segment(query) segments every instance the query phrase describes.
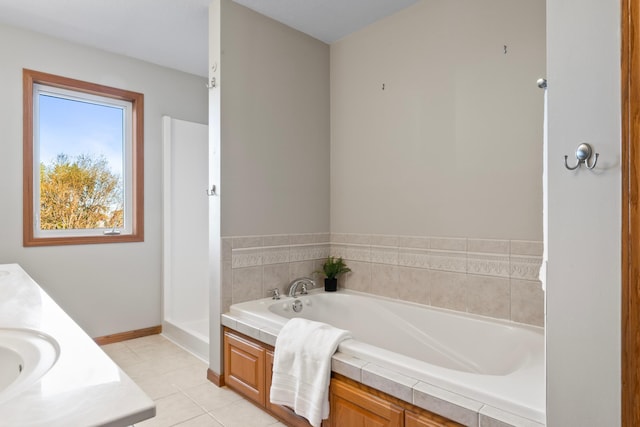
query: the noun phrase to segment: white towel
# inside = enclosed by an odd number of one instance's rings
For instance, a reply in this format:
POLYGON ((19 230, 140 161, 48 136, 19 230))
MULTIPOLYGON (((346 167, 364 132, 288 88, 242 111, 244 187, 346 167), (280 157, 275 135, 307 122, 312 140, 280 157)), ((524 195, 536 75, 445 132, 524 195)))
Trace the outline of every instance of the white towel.
POLYGON ((327 418, 329 414, 328 390, 331 371, 331 358, 340 343, 351 335, 348 331, 335 328, 329 325, 300 318, 293 318, 287 322, 278 335, 275 348, 272 383, 270 391, 270 399, 271 403, 289 406, 297 414, 306 418, 312 426, 319 427, 323 419, 327 418))

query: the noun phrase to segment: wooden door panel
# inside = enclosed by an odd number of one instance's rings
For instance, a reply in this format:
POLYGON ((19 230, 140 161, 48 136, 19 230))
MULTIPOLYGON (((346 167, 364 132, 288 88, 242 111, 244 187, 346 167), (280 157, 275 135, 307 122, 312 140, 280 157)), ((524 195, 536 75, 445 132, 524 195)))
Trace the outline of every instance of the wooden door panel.
POLYGON ((264 349, 257 345, 229 332, 225 332, 224 337, 225 381, 226 385, 259 404, 264 406, 265 402, 265 385, 264 381, 265 359, 264 349))

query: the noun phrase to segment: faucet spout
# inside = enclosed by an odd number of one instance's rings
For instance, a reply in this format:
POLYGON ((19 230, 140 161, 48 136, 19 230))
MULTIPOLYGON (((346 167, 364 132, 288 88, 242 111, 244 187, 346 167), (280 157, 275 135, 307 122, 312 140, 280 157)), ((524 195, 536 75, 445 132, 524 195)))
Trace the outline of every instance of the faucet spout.
POLYGON ((295 297, 297 294, 299 286, 301 289, 299 293, 301 295, 307 294, 307 290, 309 286, 314 287, 316 286, 315 282, 311 279, 307 277, 301 277, 303 278, 298 278, 294 280, 290 283, 289 288, 288 297, 295 297))

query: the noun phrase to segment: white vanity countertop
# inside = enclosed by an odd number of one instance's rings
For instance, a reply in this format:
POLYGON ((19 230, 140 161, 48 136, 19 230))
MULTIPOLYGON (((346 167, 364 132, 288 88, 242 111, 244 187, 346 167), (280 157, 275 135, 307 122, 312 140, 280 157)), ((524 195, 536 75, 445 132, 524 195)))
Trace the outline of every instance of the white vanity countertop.
POLYGON ((53 337, 60 346, 59 359, 42 378, 23 392, 5 402, 0 402, 0 426, 45 426, 49 427, 90 426, 128 426, 154 416, 155 404, 35 282, 16 264, 0 264, 0 328, 15 328, 35 330, 53 337))

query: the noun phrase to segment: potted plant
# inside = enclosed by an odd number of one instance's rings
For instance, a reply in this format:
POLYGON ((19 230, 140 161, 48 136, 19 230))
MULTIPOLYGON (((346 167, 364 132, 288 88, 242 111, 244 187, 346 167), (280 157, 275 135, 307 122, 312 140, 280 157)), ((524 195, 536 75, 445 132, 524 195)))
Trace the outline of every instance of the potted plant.
POLYGON ((325 285, 325 291, 329 292, 333 292, 337 290, 337 277, 340 275, 351 271, 351 269, 347 267, 342 257, 335 257, 329 256, 324 263, 321 272, 319 269, 317 273, 323 274, 327 277, 324 279, 325 285))

